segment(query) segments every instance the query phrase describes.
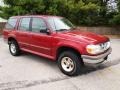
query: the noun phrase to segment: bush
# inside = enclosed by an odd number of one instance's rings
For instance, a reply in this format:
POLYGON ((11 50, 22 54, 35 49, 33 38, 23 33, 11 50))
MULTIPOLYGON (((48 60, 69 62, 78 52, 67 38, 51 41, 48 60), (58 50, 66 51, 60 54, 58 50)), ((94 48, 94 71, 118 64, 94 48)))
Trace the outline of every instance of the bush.
MULTIPOLYGON (((109 0, 3 0, 6 5, 7 6, 0 7, 0 17, 7 18, 7 20, 10 16, 21 15, 36 14, 40 15, 44 14, 51 15, 57 15, 65 17, 72 21, 74 24, 79 25, 86 25, 90 26, 95 25, 103 25, 114 24, 119 23, 119 15, 116 15, 115 17, 115 12, 111 12, 113 13, 107 11, 107 4, 109 0), (113 20, 111 20, 113 17, 114 16, 113 20)), ((118 0, 118 8, 119 12, 120 6, 119 7, 120 0, 118 0)))
POLYGON ((110 23, 114 25, 120 25, 120 13, 116 15, 113 17, 114 18, 110 20, 110 23))

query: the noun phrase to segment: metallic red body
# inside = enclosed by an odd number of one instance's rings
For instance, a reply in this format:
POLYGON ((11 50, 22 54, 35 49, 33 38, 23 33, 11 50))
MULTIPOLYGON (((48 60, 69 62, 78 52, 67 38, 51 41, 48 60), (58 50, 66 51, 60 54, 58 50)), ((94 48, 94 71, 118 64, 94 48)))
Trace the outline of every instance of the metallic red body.
MULTIPOLYGON (((62 47, 68 47, 76 50, 82 55, 88 55, 88 53, 86 51, 86 45, 91 44, 96 44, 105 42, 109 40, 107 37, 103 36, 88 32, 82 32, 79 30, 64 31, 60 32, 56 32, 51 29, 47 21, 47 18, 52 16, 20 16, 13 18, 18 18, 18 23, 17 21, 16 26, 14 30, 8 30, 4 29, 4 39, 7 40, 10 38, 14 38, 18 43, 20 47, 21 50, 36 54, 41 56, 49 58, 53 60, 56 60, 56 57, 58 49, 62 47), (23 18, 22 17, 40 17, 44 19, 46 23, 48 28, 49 28, 50 34, 48 35, 49 34, 36 33, 25 31, 24 32, 22 31, 17 30, 17 28, 19 24, 19 18, 23 18)), ((55 17, 57 16, 53 16, 51 17, 55 17)))

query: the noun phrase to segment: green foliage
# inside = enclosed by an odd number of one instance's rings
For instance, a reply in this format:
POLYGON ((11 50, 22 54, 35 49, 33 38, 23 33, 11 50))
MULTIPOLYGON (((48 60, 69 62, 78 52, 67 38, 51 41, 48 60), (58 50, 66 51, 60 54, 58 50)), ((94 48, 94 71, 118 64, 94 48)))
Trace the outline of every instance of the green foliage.
POLYGON ((120 12, 120 0, 116 0, 117 2, 117 4, 119 12, 120 12))
MULTIPOLYGON (((107 9, 107 2, 110 0, 3 0, 6 6, 2 7, 0 7, 0 16, 4 18, 9 18, 10 16, 21 15, 38 14, 56 15, 63 16, 67 18, 73 22, 74 24, 79 25, 90 25, 88 26, 95 25, 105 25, 112 24, 108 22, 112 22, 113 18, 112 20, 113 17, 115 18, 119 16, 113 16, 117 14, 115 13, 117 12, 108 12, 107 9)), ((118 1, 118 5, 120 5, 120 0, 116 0, 118 1)))
POLYGON ((116 0, 117 3, 118 13, 114 14, 112 18, 110 19, 109 23, 113 25, 120 25, 120 0, 116 0))
POLYGON ((71 13, 72 11, 71 16, 72 14, 71 19, 71 20, 75 22, 73 23, 80 25, 78 24, 85 25, 90 25, 97 24, 96 21, 96 16, 98 16, 98 13, 100 9, 100 7, 95 4, 91 3, 91 2, 87 4, 86 4, 82 1, 80 1, 76 4, 75 5, 72 10, 71 13))
POLYGON ((110 23, 114 25, 120 25, 120 12, 119 14, 115 15, 113 19, 110 20, 110 23))

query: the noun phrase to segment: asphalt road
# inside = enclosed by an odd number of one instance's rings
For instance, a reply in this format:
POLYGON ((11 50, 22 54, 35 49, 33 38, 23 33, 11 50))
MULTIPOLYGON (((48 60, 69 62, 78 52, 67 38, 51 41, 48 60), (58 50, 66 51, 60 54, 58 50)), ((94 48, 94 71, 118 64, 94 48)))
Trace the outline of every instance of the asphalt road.
POLYGON ((108 60, 103 63, 99 65, 89 66, 85 66, 85 70, 78 76, 74 77, 69 77, 61 73, 61 72, 58 68, 56 63, 35 55, 27 53, 22 54, 21 56, 15 57, 11 56, 8 49, 8 45, 3 42, 2 38, 0 38, 0 90, 119 90, 120 88, 120 39, 112 39, 111 42, 113 50, 111 56, 110 54, 108 60))

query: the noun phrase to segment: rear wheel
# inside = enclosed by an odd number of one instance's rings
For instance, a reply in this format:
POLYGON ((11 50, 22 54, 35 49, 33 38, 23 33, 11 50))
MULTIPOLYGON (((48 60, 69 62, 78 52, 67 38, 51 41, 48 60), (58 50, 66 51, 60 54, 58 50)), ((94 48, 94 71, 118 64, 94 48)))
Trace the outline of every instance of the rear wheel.
POLYGON ((71 76, 77 75, 81 72, 83 64, 82 61, 83 60, 79 57, 81 56, 79 56, 75 53, 71 51, 66 51, 62 53, 61 53, 58 59, 58 65, 61 71, 65 74, 71 76))
POLYGON ((11 40, 9 44, 9 49, 10 53, 14 56, 16 56, 20 55, 20 49, 18 44, 15 40, 11 40))

